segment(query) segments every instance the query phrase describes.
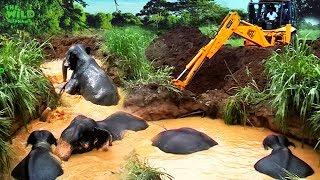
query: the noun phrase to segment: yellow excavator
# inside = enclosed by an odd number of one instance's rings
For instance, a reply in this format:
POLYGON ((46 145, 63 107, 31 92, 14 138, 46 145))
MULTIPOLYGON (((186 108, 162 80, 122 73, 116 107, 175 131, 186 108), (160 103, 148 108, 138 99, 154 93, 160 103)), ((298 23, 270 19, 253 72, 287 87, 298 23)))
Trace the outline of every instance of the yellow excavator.
POLYGON ((221 23, 219 30, 214 39, 211 40, 207 45, 200 49, 197 55, 187 64, 185 70, 177 77, 179 78, 173 80, 173 84, 180 89, 183 90, 189 83, 205 61, 211 59, 229 39, 234 34, 235 34, 245 39, 244 44, 246 46, 272 47, 279 45, 288 45, 291 41, 292 35, 296 32, 296 28, 292 27, 296 25, 295 4, 289 0, 260 0, 257 4, 251 1, 248 6, 249 22, 243 21, 240 17, 237 12, 230 12, 221 23))

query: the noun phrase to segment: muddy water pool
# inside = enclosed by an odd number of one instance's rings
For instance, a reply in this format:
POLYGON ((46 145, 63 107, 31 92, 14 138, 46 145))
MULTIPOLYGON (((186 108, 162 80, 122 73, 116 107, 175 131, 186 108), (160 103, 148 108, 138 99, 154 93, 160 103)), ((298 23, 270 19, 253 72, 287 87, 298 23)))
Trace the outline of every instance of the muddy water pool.
MULTIPOLYGON (((147 160, 151 166, 158 167, 171 175, 176 179, 182 180, 189 179, 268 179, 271 178, 257 172, 253 167, 256 162, 263 157, 270 154, 271 150, 264 150, 262 146, 262 140, 272 132, 268 129, 225 125, 222 120, 197 117, 179 119, 171 119, 153 122, 149 122, 150 127, 143 131, 137 132, 126 132, 125 136, 123 140, 114 142, 111 148, 107 152, 96 150, 83 154, 74 155, 66 162, 61 162, 65 173, 58 179, 118 179, 123 165, 130 154, 135 153, 142 159, 147 160), (208 150, 188 155, 180 155, 166 154, 155 147, 151 146, 151 139, 160 132, 166 129, 180 128, 183 127, 190 127, 205 133, 220 144, 208 150)), ((27 138, 32 131, 45 129, 51 131, 57 139, 61 133, 69 124, 74 117, 80 114, 90 117, 96 120, 101 120, 117 111, 121 111, 123 102, 125 95, 123 91, 119 89, 122 98, 117 106, 99 106, 87 101, 82 97, 78 95, 71 95, 63 94, 61 100, 61 105, 55 110, 49 113, 46 122, 35 120, 30 123, 27 129, 23 128, 16 133, 12 145, 15 155, 14 166, 27 155, 32 147, 25 147, 27 138)), ((320 179, 319 155, 315 153, 312 147, 306 146, 302 149, 300 143, 294 141, 298 148, 292 148, 293 153, 306 162, 315 170, 315 174, 307 179, 320 179)), ((44 73, 50 78, 57 90, 62 86, 61 61, 53 61, 42 65, 44 73)))

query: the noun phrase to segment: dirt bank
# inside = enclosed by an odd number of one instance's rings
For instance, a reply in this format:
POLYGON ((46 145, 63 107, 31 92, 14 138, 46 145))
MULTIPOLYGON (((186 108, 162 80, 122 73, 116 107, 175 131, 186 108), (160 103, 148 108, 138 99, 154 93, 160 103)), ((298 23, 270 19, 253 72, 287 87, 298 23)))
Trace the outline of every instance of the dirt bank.
MULTIPOLYGON (((192 93, 186 91, 181 93, 168 90, 167 88, 155 84, 151 85, 140 86, 133 89, 128 94, 124 103, 126 110, 148 121, 162 120, 163 119, 179 118, 187 114, 197 111, 208 111, 207 107, 196 100, 195 96, 192 95, 192 93)), ((215 118, 217 111, 211 111, 207 114, 211 117, 215 118)))
MULTIPOLYGON (((208 90, 222 89, 231 95, 234 91, 229 92, 230 89, 240 86, 245 86, 249 83, 256 82, 259 88, 264 89, 266 82, 266 77, 263 72, 263 60, 269 57, 273 50, 272 48, 266 49, 267 48, 247 47, 229 47, 225 46, 211 59, 206 61, 188 86, 187 89, 197 94, 205 93, 208 90), (229 76, 233 73, 233 77, 229 76)), ((174 66, 174 77, 177 77, 184 69, 188 63, 206 43, 208 43, 210 39, 202 34, 197 28, 184 27, 180 27, 169 32, 153 41, 146 51, 146 54, 149 60, 154 62, 155 67, 160 67, 165 65, 174 66)))
MULTIPOLYGON (((50 41, 47 42, 51 43, 49 45, 45 47, 44 51, 47 59, 53 59, 64 58, 67 52, 71 45, 79 43, 83 44, 86 46, 91 48, 93 55, 99 48, 99 39, 96 37, 90 36, 92 37, 86 36, 77 36, 73 37, 69 36, 64 36, 60 37, 54 37, 48 40, 50 41)), ((39 40, 43 42, 45 40, 39 40)))

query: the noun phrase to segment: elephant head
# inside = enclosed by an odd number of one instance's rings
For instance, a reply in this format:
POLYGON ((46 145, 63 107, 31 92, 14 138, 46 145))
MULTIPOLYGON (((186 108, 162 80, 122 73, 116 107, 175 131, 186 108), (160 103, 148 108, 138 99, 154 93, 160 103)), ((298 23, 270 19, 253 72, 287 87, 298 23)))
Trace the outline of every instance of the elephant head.
POLYGON ((51 150, 50 146, 53 145, 57 145, 57 141, 55 137, 54 137, 52 133, 46 130, 41 130, 37 131, 33 131, 29 136, 27 140, 27 146, 32 144, 33 148, 39 146, 44 146, 49 149, 51 150))
POLYGON ((286 148, 290 146, 296 147, 294 143, 290 141, 289 140, 288 138, 282 135, 270 135, 266 137, 263 141, 263 145, 266 150, 270 147, 271 149, 286 148))
POLYGON ((75 44, 70 47, 66 54, 66 58, 64 60, 62 64, 63 80, 65 82, 67 78, 67 69, 69 68, 72 70, 76 70, 78 64, 83 64, 89 58, 84 58, 89 56, 91 52, 91 48, 90 47, 86 47, 82 44, 75 44))

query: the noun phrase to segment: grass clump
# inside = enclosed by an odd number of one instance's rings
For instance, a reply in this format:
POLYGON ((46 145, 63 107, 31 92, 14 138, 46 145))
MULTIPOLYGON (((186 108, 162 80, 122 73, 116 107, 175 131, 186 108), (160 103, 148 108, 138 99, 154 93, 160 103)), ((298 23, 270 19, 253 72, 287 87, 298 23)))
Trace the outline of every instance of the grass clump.
POLYGON ((124 168, 123 179, 128 180, 158 180, 167 179, 172 180, 173 178, 172 176, 164 172, 163 172, 157 168, 150 167, 147 162, 143 162, 139 160, 137 155, 132 155, 128 161, 127 162, 124 168))
POLYGON ((57 100, 56 95, 52 89, 52 85, 43 74, 39 67, 42 62, 43 58, 42 48, 44 44, 39 44, 36 40, 31 40, 25 36, 13 37, 9 37, 2 35, 0 38, 0 68, 2 69, 0 75, 0 107, 1 111, 0 116, 0 164, 1 170, 5 170, 8 165, 8 159, 9 149, 8 145, 5 141, 8 137, 10 129, 10 125, 13 120, 21 120, 25 123, 39 114, 38 110, 41 105, 45 104, 52 107, 56 105, 57 100))
POLYGON ((320 63, 319 58, 312 54, 308 46, 305 41, 298 40, 291 46, 287 46, 283 53, 274 53, 272 57, 266 62, 266 70, 270 80, 270 85, 269 92, 272 97, 272 105, 276 111, 276 120, 283 129, 286 127, 286 118, 291 111, 298 112, 303 121, 309 118, 313 115, 314 111, 313 105, 319 103, 320 99, 319 93, 320 89, 320 63))
POLYGON ((230 125, 239 124, 243 124, 245 125, 248 121, 247 116, 248 118, 249 111, 251 111, 251 108, 257 105, 262 102, 264 102, 269 98, 268 95, 263 92, 259 92, 258 90, 254 89, 251 87, 246 87, 239 89, 237 93, 233 96, 228 99, 224 110, 224 119, 225 123, 230 125))
POLYGON ((139 85, 144 84, 155 83, 161 85, 167 86, 171 86, 171 79, 170 75, 172 70, 172 68, 167 67, 159 69, 154 68, 151 62, 146 58, 145 51, 150 42, 157 36, 150 31, 143 29, 139 27, 126 27, 124 28, 114 28, 106 32, 105 39, 105 45, 107 53, 111 55, 114 58, 111 66, 115 66, 121 71, 120 76, 121 81, 128 87, 139 84, 139 85))

